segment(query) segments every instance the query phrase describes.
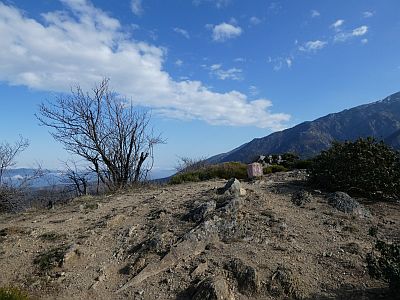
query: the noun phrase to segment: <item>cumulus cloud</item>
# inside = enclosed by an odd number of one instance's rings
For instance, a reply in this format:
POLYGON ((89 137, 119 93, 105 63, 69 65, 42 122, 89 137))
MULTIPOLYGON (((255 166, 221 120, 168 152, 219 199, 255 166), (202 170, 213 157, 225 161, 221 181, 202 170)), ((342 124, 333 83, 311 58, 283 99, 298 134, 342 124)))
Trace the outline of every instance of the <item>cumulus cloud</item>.
MULTIPOLYGON (((142 0, 131 0, 131 9, 134 14, 140 16, 138 15, 142 15, 144 11, 142 5, 142 0)), ((86 1, 82 1, 80 2, 84 2, 86 1)))
POLYGON ((179 34, 188 39, 190 38, 190 36, 187 30, 180 28, 176 27, 175 29, 174 27, 174 31, 179 34))
POLYGON ((315 52, 324 48, 328 43, 329 42, 318 40, 314 40, 316 41, 309 41, 305 43, 299 47, 299 50, 305 52, 315 52))
POLYGON ((335 35, 334 38, 334 42, 344 42, 355 37, 360 37, 365 35, 368 31, 368 26, 364 25, 349 31, 341 32, 335 35))
POLYGON ((319 17, 320 16, 320 12, 316 10, 311 10, 311 17, 314 18, 319 17))
POLYGON ((241 35, 242 33, 242 29, 238 26, 223 22, 223 23, 213 26, 212 27, 212 34, 213 40, 219 42, 223 42, 229 39, 235 38, 241 35))
POLYGON ((164 62, 166 53, 164 49, 147 43, 135 40, 124 31, 123 27, 117 19, 111 17, 85 0, 63 0, 66 10, 43 13, 44 23, 32 18, 16 8, 0 2, 0 80, 11 85, 21 85, 40 90, 62 92, 69 92, 71 86, 79 83, 83 89, 89 89, 104 77, 110 77, 112 87, 136 104, 152 108, 154 114, 171 118, 190 119, 198 119, 213 124, 256 126, 266 128, 279 129, 289 118, 288 114, 270 112, 272 102, 266 99, 250 100, 248 96, 235 90, 222 93, 216 92, 206 87, 202 82, 193 80, 176 81, 165 71, 164 62))
POLYGON ((232 68, 224 70, 221 64, 214 64, 209 67, 210 73, 211 75, 216 77, 221 80, 227 80, 225 79, 234 80, 241 80, 243 79, 242 74, 242 69, 236 68, 232 68))

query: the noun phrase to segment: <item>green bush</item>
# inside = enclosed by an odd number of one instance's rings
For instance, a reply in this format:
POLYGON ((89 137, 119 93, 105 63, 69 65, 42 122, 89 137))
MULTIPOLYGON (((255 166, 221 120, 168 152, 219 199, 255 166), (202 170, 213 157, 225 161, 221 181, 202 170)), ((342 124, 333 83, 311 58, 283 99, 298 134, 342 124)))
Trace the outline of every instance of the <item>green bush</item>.
POLYGON ((313 184, 330 191, 342 191, 350 194, 380 199, 397 199, 400 195, 400 154, 386 145, 382 142, 377 142, 371 138, 361 139, 352 142, 343 142, 345 143, 334 142, 331 148, 323 152, 315 158, 309 170, 310 180, 313 184))
POLYGON ((307 170, 311 168, 313 162, 311 161, 313 160, 298 160, 294 162, 292 166, 292 169, 307 169, 307 170))
POLYGON ((285 172, 289 170, 285 167, 281 165, 270 165, 272 166, 264 167, 263 170, 263 174, 267 174, 279 172, 285 172))
POLYGON ((171 178, 170 183, 173 184, 179 184, 185 182, 195 182, 207 180, 216 178, 225 179, 229 179, 234 177, 238 179, 247 179, 247 165, 237 162, 230 162, 214 165, 209 165, 195 171, 189 172, 182 172, 175 175, 171 178))
POLYGON ((375 248, 378 252, 378 254, 372 252, 367 255, 367 265, 370 276, 376 279, 380 279, 382 278, 389 283, 389 288, 395 295, 399 295, 400 291, 400 244, 389 244, 379 240, 376 243, 375 248))
POLYGON ((28 300, 30 299, 27 293, 17 288, 13 287, 1 287, 0 290, 0 300, 28 300))
POLYGON ((52 268, 57 267, 61 267, 61 266, 63 262, 64 256, 68 247, 66 246, 62 246, 51 249, 39 254, 34 260, 33 263, 38 266, 40 271, 43 273, 50 271, 52 268))
POLYGON ((279 164, 281 165, 288 169, 293 169, 296 163, 297 162, 299 161, 299 157, 297 154, 291 153, 283 153, 281 156, 282 162, 279 164))

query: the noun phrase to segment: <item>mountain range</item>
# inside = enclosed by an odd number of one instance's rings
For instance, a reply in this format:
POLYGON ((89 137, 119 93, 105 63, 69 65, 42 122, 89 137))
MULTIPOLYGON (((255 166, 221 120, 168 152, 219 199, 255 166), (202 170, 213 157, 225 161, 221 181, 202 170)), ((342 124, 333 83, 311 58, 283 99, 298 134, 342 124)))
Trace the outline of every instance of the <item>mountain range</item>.
POLYGON ((370 136, 374 137, 378 140, 382 140, 394 148, 400 149, 400 91, 379 101, 368 104, 362 105, 336 113, 330 114, 312 121, 303 122, 291 128, 276 132, 261 138, 257 138, 230 151, 209 158, 207 162, 214 163, 218 163, 232 161, 238 161, 246 163, 251 162, 260 155, 278 154, 288 152, 295 153, 302 158, 309 158, 330 147, 332 141, 351 141, 361 137, 366 137, 370 136))

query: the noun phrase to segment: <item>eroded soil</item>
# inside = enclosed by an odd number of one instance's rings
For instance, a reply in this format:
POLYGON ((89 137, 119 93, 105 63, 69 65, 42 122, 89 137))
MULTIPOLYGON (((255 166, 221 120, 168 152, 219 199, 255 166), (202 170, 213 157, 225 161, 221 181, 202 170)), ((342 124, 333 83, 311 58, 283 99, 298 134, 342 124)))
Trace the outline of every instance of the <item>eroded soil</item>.
POLYGON ((241 183, 247 194, 243 196, 218 195, 217 188, 225 186, 226 180, 219 180, 170 186, 153 186, 124 192, 110 196, 79 198, 68 204, 49 210, 36 210, 14 215, 0 215, 0 286, 12 285, 22 288, 38 299, 198 299, 210 296, 198 291, 212 285, 227 299, 388 299, 387 283, 369 278, 365 260, 366 255, 373 248, 376 238, 370 235, 370 227, 377 228, 377 237, 392 242, 400 237, 400 205, 392 203, 372 203, 358 199, 371 213, 371 217, 365 218, 343 213, 330 206, 324 193, 310 189, 304 184, 304 174, 297 172, 270 174, 259 181, 241 183), (311 200, 300 207, 292 202, 293 194, 300 190, 309 190, 311 200), (208 202, 204 212, 195 209, 208 202))

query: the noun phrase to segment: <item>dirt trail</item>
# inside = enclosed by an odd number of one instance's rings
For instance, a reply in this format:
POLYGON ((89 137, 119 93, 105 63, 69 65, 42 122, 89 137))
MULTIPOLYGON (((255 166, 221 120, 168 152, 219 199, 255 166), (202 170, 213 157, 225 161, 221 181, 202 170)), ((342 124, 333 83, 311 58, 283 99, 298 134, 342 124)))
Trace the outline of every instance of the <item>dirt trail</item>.
POLYGON ((254 182, 241 182, 247 194, 237 197, 217 194, 217 188, 225 186, 225 180, 156 187, 130 191, 107 197, 85 197, 51 210, 37 210, 15 215, 0 215, 0 286, 11 285, 21 287, 40 299, 190 299, 199 295, 198 289, 207 284, 220 292, 226 290, 226 299, 378 299, 385 294, 386 283, 370 279, 366 269, 365 256, 372 249, 375 239, 368 234, 370 227, 378 227, 378 237, 391 240, 400 237, 400 205, 383 203, 375 204, 360 202, 371 212, 372 218, 362 218, 341 212, 330 206, 324 193, 310 190, 310 201, 299 207, 292 202, 293 193, 304 189, 304 174, 297 172, 272 174, 254 182), (198 207, 212 201, 216 202, 203 209, 198 207), (204 214, 193 218, 192 213, 204 214))

